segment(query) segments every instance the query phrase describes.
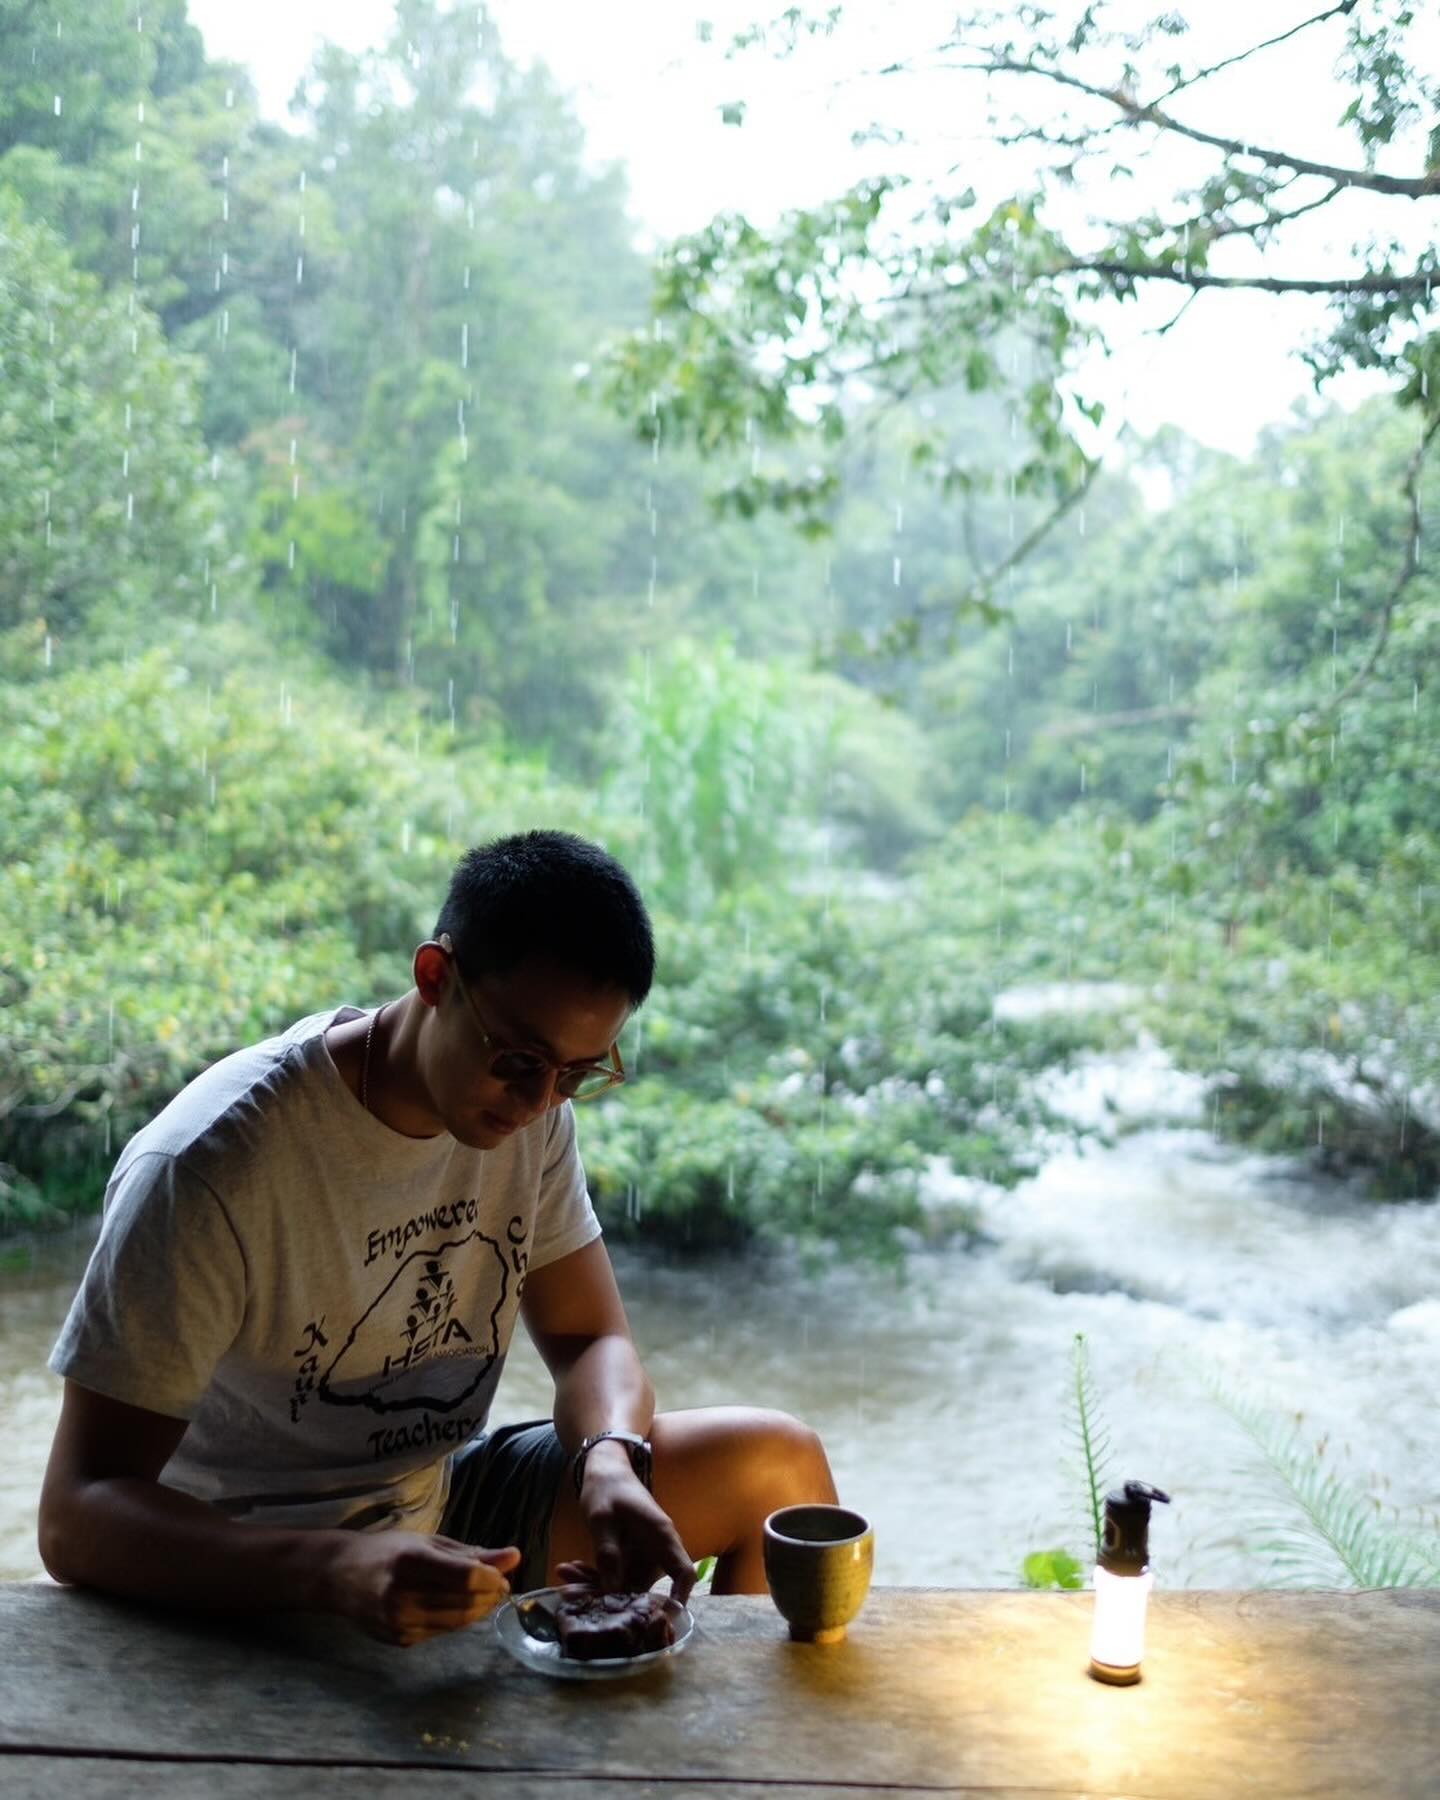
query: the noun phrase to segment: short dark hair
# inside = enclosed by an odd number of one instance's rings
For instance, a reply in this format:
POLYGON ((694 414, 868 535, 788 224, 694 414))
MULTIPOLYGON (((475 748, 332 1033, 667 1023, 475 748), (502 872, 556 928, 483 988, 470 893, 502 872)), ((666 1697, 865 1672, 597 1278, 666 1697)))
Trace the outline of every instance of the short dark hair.
POLYGON ((550 958, 598 985, 619 986, 638 1007, 653 983, 655 956, 652 926, 640 895, 628 872, 604 849, 569 833, 539 829, 494 840, 469 850, 456 865, 434 934, 449 933, 462 974, 467 978, 506 973, 532 957, 550 958))

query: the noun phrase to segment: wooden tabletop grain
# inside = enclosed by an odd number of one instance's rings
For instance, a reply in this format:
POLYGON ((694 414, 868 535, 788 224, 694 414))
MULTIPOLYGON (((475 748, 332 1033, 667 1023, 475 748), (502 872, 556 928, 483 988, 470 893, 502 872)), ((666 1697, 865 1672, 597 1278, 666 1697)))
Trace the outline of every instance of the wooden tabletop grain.
POLYGON ((697 1598, 695 1635, 685 1653, 625 1683, 553 1682, 511 1661, 487 1624, 407 1651, 387 1649, 332 1621, 297 1617, 253 1623, 189 1619, 46 1584, 0 1585, 0 1793, 8 1800, 111 1796, 379 1800, 571 1797, 751 1800, 884 1792, 1244 1800, 1251 1796, 1358 1796, 1434 1800, 1440 1793, 1440 1591, 1158 1593, 1152 1601, 1145 1680, 1135 1689, 1102 1688, 1084 1674, 1091 1603, 1087 1595, 876 1588, 842 1646, 796 1646, 766 1598, 697 1598))

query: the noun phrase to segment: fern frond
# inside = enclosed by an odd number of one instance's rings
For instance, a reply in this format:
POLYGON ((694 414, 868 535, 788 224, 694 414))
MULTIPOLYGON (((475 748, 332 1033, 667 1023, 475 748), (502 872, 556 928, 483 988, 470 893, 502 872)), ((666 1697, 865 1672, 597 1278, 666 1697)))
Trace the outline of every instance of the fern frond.
POLYGON ((1098 1396, 1088 1358, 1088 1348, 1084 1333, 1076 1333, 1073 1348, 1073 1431, 1082 1460, 1089 1514, 1094 1543, 1094 1555, 1098 1560, 1103 1540, 1103 1508, 1107 1479, 1106 1468, 1112 1453, 1110 1436, 1101 1414, 1098 1396))
POLYGON ((1384 1518, 1378 1502, 1345 1484, 1333 1470, 1322 1467, 1319 1453, 1302 1442, 1298 1429, 1281 1425, 1277 1419, 1210 1382, 1210 1397, 1233 1419, 1259 1449, 1297 1507, 1299 1517, 1272 1527, 1275 1535, 1255 1546, 1270 1555, 1273 1568, 1301 1581, 1307 1577, 1333 1583, 1337 1566, 1349 1583, 1358 1587, 1440 1586, 1440 1541, 1432 1544, 1384 1518))

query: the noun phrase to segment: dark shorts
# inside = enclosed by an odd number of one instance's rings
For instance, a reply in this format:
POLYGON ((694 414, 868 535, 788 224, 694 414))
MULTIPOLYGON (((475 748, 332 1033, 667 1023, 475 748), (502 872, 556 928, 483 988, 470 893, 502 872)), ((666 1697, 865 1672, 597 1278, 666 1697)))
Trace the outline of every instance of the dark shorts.
POLYGON ((520 1567, 508 1576, 512 1592, 520 1593, 546 1585, 552 1512, 570 1461, 550 1420, 504 1425, 473 1439, 454 1454, 448 1503, 439 1528, 441 1535, 488 1548, 519 1547, 522 1557, 520 1567))

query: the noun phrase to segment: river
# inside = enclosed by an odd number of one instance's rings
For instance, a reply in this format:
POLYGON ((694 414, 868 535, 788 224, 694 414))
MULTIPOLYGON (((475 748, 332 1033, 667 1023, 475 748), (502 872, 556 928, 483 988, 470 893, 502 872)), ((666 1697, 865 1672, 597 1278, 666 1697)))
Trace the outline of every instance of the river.
MULTIPOLYGON (((1071 1359, 1075 1334, 1085 1333, 1099 1405, 1115 1448, 1111 1474, 1148 1479, 1173 1493, 1151 1534, 1158 1581, 1177 1587, 1254 1586, 1282 1575, 1267 1541, 1297 1514, 1258 1449, 1211 1394, 1215 1388, 1265 1408, 1308 1447, 1324 1442, 1324 1467, 1413 1526, 1440 1498, 1435 1369, 1440 1348, 1440 1208, 1426 1202, 1378 1205, 1297 1165, 1219 1145, 1206 1128, 1198 1090, 1143 1044, 1128 1054, 1089 1058, 1052 1084, 1052 1100, 1075 1119, 1111 1125, 1110 1141, 1058 1147, 1038 1174, 1012 1193, 978 1193, 988 1243, 979 1250, 916 1253, 902 1282, 861 1269, 830 1270, 817 1280, 775 1258, 684 1265, 619 1247, 615 1257, 635 1333, 665 1406, 751 1401, 790 1409, 823 1433, 844 1501, 870 1514, 877 1529, 876 1580, 896 1584, 1015 1586, 1027 1551, 1058 1546, 1084 1551, 1083 1487, 1072 1444, 1071 1359)), ((93 1236, 94 1224, 8 1253, 14 1267, 0 1276, 0 1410, 8 1448, 0 1473, 0 1579, 35 1573, 34 1504, 58 1405, 58 1384, 43 1367, 93 1236)), ((493 1413, 496 1422, 548 1412, 547 1381, 533 1350, 517 1341, 493 1413)), ((958 1185, 940 1166, 930 1184, 939 1198, 958 1185)))

